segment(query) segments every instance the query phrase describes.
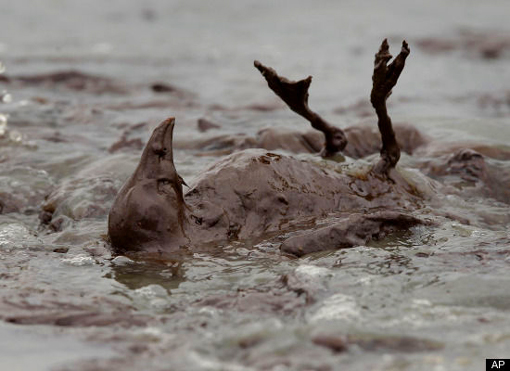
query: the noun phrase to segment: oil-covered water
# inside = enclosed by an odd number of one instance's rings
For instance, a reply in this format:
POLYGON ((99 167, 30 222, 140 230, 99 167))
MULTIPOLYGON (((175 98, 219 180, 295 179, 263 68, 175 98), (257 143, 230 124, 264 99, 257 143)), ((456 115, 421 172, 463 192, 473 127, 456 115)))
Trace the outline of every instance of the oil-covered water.
MULTIPOLYGON (((447 187, 467 192, 447 192, 418 171, 419 164, 444 160, 453 150, 467 144, 487 147, 486 163, 495 169, 501 190, 510 176, 510 162, 497 152, 507 150, 510 137, 509 71, 510 45, 509 6, 506 1, 431 1, 421 4, 394 0, 385 2, 325 1, 313 2, 217 1, 85 2, 44 0, 30 3, 2 1, 0 56, 6 80, 0 80, 0 319, 0 358, 6 369, 43 370, 481 370, 487 358, 510 358, 510 243, 508 202, 456 177, 443 179, 447 187), (308 124, 281 104, 252 65, 257 58, 293 80, 313 75, 309 105, 339 127, 377 123, 368 102, 374 53, 386 36, 395 55, 403 38, 409 42, 412 54, 388 104, 393 121, 414 125, 430 138, 432 151, 401 158, 401 171, 431 196, 428 206, 434 226, 419 226, 358 247, 292 259, 279 253, 277 239, 238 242, 182 257, 174 261, 112 256, 105 241, 107 213, 116 191, 135 168, 142 146, 157 123, 169 116, 176 116, 175 143, 240 133, 253 135, 266 126, 305 131, 308 124), (33 80, 20 78, 70 70, 108 78, 103 80, 33 80), (198 118, 206 118, 222 127, 201 134, 195 126, 198 118), (60 217, 41 226, 41 204, 60 217), (170 85, 169 92, 157 92, 150 88, 155 82, 170 85)), ((175 166, 188 184, 218 158, 190 148, 175 150, 175 166)))

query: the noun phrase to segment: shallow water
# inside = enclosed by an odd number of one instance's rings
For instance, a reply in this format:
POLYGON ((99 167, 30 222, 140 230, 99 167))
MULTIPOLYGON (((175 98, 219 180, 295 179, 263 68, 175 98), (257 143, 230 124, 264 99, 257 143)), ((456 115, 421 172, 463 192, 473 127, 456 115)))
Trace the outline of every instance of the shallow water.
MULTIPOLYGON (((280 3, 255 1, 215 1, 87 2, 44 0, 30 3, 2 1, 0 55, 7 77, 72 70, 113 78, 115 87, 89 85, 83 90, 57 84, 1 83, 0 126, 0 319, 0 358, 10 369, 29 370, 450 370, 481 370, 486 358, 510 358, 510 241, 508 204, 473 191, 459 179, 445 179, 450 186, 467 192, 445 194, 416 168, 418 163, 437 160, 450 152, 451 143, 481 143, 492 148, 508 149, 510 134, 509 73, 510 46, 503 43, 495 58, 483 51, 500 38, 510 40, 507 1, 458 1, 412 4, 399 0, 380 2, 333 1, 280 3), (252 64, 257 58, 291 79, 314 75, 309 105, 339 127, 377 123, 368 103, 373 56, 383 38, 388 36, 394 55, 405 37, 412 49, 406 68, 388 103, 393 121, 411 123, 432 139, 437 151, 402 158, 400 171, 432 196, 427 206, 435 226, 417 227, 362 246, 292 259, 279 254, 278 236, 256 243, 240 242, 169 261, 112 256, 105 241, 107 213, 116 191, 135 167, 141 150, 135 143, 111 154, 112 145, 123 136, 145 142, 158 122, 169 116, 176 116, 175 142, 238 133, 254 134, 266 126, 305 130, 308 124, 287 109, 272 94, 252 64), (40 226, 39 209, 50 192, 61 217, 53 226, 40 226), (451 50, 431 52, 418 45, 426 38, 455 41, 451 50), (203 117, 221 125, 221 129, 199 134, 195 121, 203 117), (157 94, 149 88, 156 81, 177 87, 174 93, 157 94), (466 216, 470 225, 438 215, 466 216), (468 33, 479 35, 483 42, 472 42, 468 33), (253 105, 265 106, 268 110, 252 109, 253 105)), ((217 158, 192 150, 176 150, 174 163, 188 184, 217 158)), ((509 159, 487 158, 487 163, 500 169, 500 179, 510 179, 509 159)))

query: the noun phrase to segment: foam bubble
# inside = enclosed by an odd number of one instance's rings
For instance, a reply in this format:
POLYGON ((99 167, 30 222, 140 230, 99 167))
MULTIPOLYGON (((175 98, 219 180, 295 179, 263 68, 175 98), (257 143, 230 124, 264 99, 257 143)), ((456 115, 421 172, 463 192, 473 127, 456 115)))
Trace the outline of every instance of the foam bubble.
POLYGON ((328 298, 322 303, 323 305, 311 316, 310 321, 315 322, 325 320, 346 320, 350 321, 359 319, 360 315, 360 309, 352 296, 341 294, 335 294, 328 298))
POLYGON ((84 254, 80 254, 70 258, 66 258, 62 259, 62 262, 69 265, 74 266, 90 266, 95 264, 95 260, 90 256, 84 254))

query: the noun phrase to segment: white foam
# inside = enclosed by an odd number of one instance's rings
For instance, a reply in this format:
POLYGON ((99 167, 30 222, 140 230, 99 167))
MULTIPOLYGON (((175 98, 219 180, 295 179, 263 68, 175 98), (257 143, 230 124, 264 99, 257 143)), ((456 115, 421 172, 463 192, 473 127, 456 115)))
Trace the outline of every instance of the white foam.
POLYGON ((128 265, 133 263, 135 262, 131 259, 125 256, 118 256, 111 260, 113 265, 120 266, 128 265))
POLYGON ((84 254, 80 254, 73 257, 67 258, 62 259, 62 262, 69 265, 78 267, 83 266, 90 266, 95 264, 96 263, 94 259, 90 256, 84 254))
POLYGON ((326 277, 331 274, 331 270, 327 269, 329 268, 320 267, 313 265, 300 265, 295 271, 296 275, 301 278, 306 277, 311 277, 322 278, 326 277))
POLYGON ((359 319, 361 314, 360 309, 355 300, 352 296, 341 294, 335 294, 325 300, 320 308, 310 317, 310 321, 314 322, 326 320, 345 320, 350 321, 359 319))
POLYGON ((31 234, 28 228, 20 224, 14 223, 8 223, 10 224, 0 225, 0 249, 6 250, 16 248, 24 248, 28 245, 38 244, 41 243, 36 237, 31 234))

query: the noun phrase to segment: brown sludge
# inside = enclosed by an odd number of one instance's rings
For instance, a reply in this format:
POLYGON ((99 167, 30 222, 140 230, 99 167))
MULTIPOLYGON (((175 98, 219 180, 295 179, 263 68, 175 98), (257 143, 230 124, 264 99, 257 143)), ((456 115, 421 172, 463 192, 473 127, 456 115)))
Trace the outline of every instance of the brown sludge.
POLYGON ((83 91, 95 94, 102 94, 106 93, 115 94, 128 94, 127 88, 109 78, 85 73, 78 71, 71 70, 67 71, 59 71, 51 73, 25 76, 1 76, 0 82, 25 86, 30 86, 41 85, 49 87, 59 87, 76 91, 83 91))
POLYGON ((325 137, 325 143, 324 148, 321 154, 324 157, 331 157, 337 152, 343 150, 347 143, 344 132, 340 129, 328 123, 319 115, 311 110, 308 105, 308 90, 311 83, 312 77, 310 76, 305 79, 295 82, 289 80, 278 75, 275 70, 262 64, 258 61, 254 61, 254 65, 259 70, 266 80, 270 89, 284 101, 290 109, 309 121, 314 129, 321 131, 325 137))
POLYGON ((387 113, 386 101, 391 94, 393 88, 396 84, 405 64, 405 60, 409 54, 410 50, 406 42, 403 42, 401 51, 397 57, 388 65, 387 64, 392 57, 389 52, 389 48, 386 38, 375 57, 373 78, 373 86, 371 94, 371 102, 378 116, 378 125, 381 135, 382 143, 381 156, 380 160, 374 169, 377 173, 387 174, 390 168, 394 168, 400 157, 400 149, 393 130, 391 120, 387 113))
MULTIPOLYGON (((318 250, 353 246, 377 237, 394 228, 412 226, 423 222, 407 214, 417 207, 421 200, 414 187, 393 170, 400 153, 386 109, 386 101, 402 70, 409 50, 404 41, 401 54, 389 65, 385 66, 391 57, 385 39, 376 57, 372 102, 378 115, 383 144, 380 162, 373 168, 362 169, 355 175, 334 166, 323 166, 258 149, 237 152, 216 163, 204 173, 184 196, 182 178, 178 175, 173 162, 172 139, 175 120, 171 118, 164 121, 156 128, 145 149, 135 172, 120 191, 109 214, 109 234, 114 250, 119 253, 142 251, 164 254, 192 250, 213 242, 260 239, 265 236, 299 229, 304 224, 313 225, 316 220, 332 215, 347 215, 348 228, 336 225, 300 236, 311 243, 295 247, 292 237, 282 245, 285 252, 300 256, 318 250), (322 239, 322 233, 328 234, 328 243, 320 245, 311 242, 322 239)), ((307 107, 308 88, 311 78, 294 83, 280 77, 272 70, 256 62, 256 66, 267 79, 270 87, 295 111, 309 120, 312 125, 326 134, 326 143, 323 153, 331 154, 346 146, 344 133, 326 123, 307 107), (341 133, 342 139, 333 150, 328 149, 328 133, 341 133)))
POLYGON ((311 341, 316 345, 328 348, 335 353, 339 353, 347 351, 351 346, 355 346, 367 351, 402 352, 408 353, 427 352, 437 350, 444 348, 444 344, 428 340, 405 336, 380 336, 366 334, 368 335, 349 335, 345 336, 331 335, 317 335, 311 341))

